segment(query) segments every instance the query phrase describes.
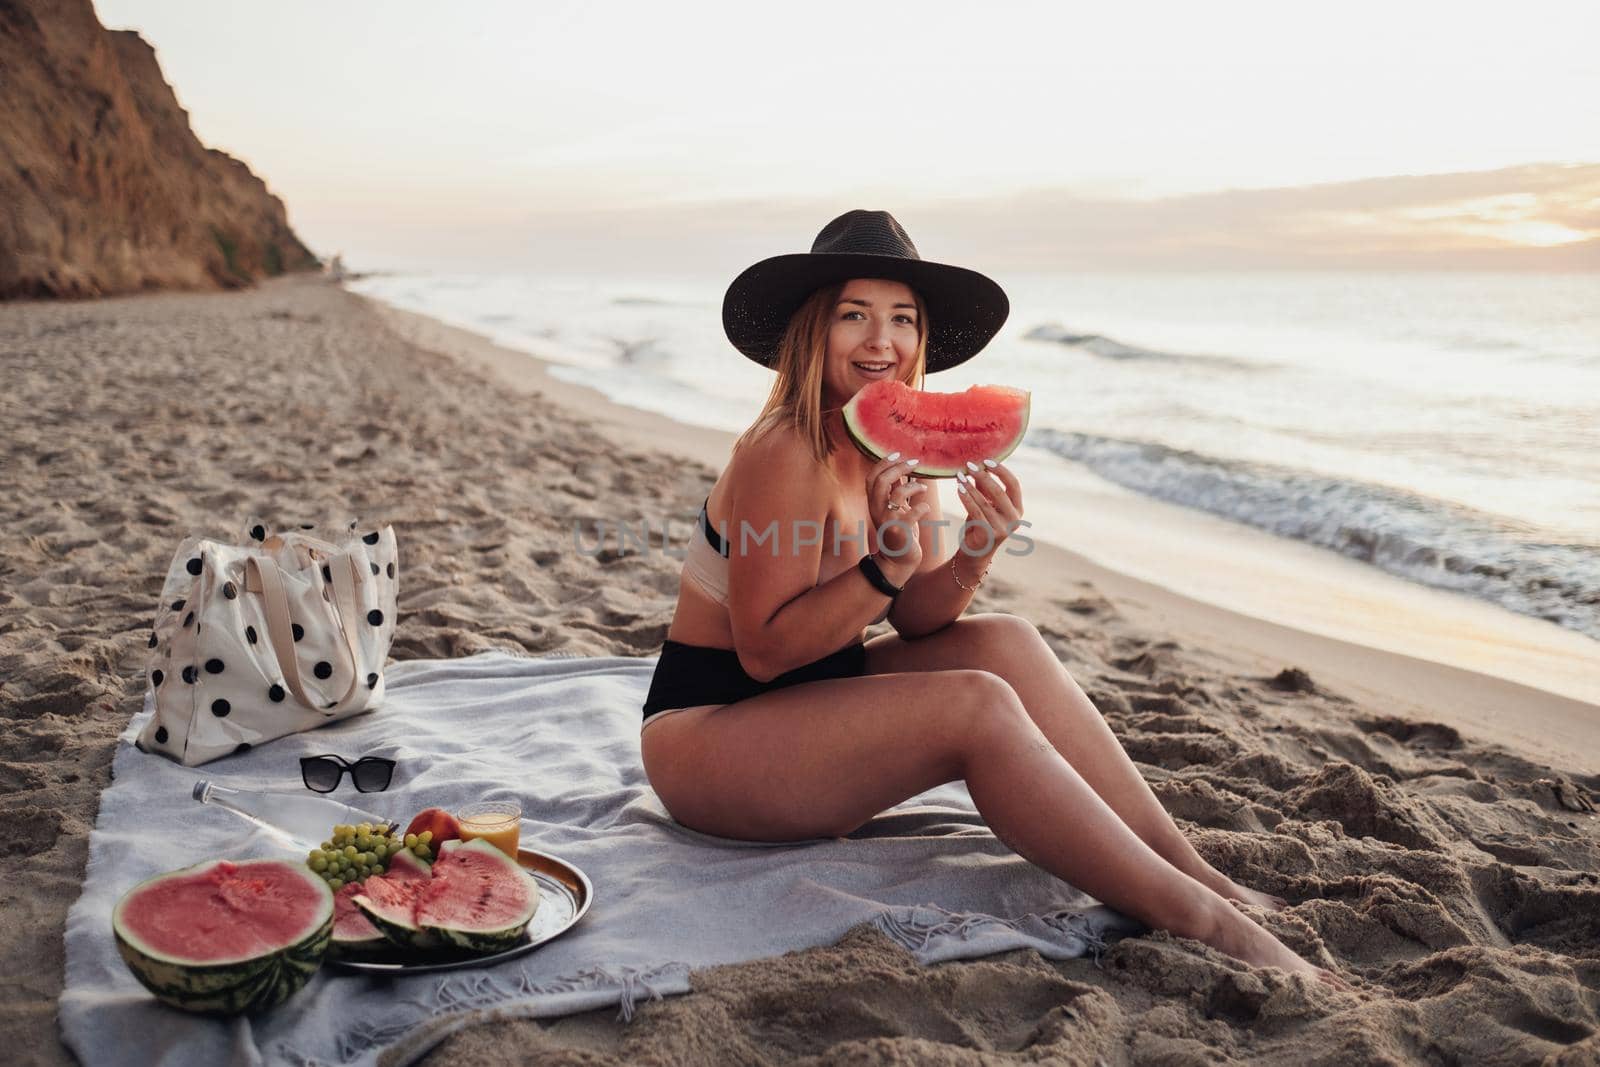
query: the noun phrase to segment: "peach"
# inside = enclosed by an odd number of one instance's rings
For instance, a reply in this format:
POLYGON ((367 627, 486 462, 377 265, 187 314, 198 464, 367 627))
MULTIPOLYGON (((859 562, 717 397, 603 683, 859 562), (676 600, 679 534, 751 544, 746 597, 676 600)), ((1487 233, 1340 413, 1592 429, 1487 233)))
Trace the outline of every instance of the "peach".
POLYGON ((420 834, 427 830, 432 832, 430 847, 437 853, 438 846, 445 840, 459 839, 460 835, 459 823, 453 815, 443 809, 429 808, 418 813, 409 824, 401 838, 411 834, 420 834))

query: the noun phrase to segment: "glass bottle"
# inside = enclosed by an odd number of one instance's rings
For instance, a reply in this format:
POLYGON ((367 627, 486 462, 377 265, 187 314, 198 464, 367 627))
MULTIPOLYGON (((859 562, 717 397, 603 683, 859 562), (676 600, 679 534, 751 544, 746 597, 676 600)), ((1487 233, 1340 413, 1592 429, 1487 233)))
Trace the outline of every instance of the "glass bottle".
POLYGON ((251 822, 275 840, 290 848, 305 852, 315 849, 331 836, 334 825, 367 823, 398 828, 389 819, 313 793, 242 790, 221 786, 208 780, 198 782, 192 791, 193 800, 223 808, 251 822))

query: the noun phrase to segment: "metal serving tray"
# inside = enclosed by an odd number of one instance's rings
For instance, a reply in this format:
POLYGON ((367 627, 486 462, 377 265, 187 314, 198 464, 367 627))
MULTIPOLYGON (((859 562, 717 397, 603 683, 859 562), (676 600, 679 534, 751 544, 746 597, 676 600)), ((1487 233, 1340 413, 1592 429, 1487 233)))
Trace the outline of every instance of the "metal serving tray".
POLYGON ((538 885, 540 901, 536 913, 518 943, 492 954, 472 955, 457 953, 422 956, 404 953, 397 948, 393 953, 371 955, 358 959, 328 959, 326 965, 353 972, 389 975, 408 975, 491 965, 528 953, 574 926, 587 911, 593 900, 592 882, 579 868, 553 855, 519 847, 517 859, 520 866, 538 885))

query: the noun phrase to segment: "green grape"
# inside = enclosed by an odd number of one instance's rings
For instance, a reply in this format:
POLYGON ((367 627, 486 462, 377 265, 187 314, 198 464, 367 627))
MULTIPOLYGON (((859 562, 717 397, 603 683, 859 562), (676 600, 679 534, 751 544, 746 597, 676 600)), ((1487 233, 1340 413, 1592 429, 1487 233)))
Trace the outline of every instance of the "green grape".
POLYGON ((359 850, 353 845, 346 845, 342 851, 345 856, 353 858, 359 855, 359 850))
POLYGON ((407 849, 413 849, 419 842, 416 834, 407 833, 404 837, 403 842, 407 849))
POLYGON ((431 830, 423 830, 418 836, 419 843, 426 845, 430 845, 433 837, 431 830))
POLYGON ((426 861, 430 861, 432 857, 432 853, 428 846, 424 844, 419 844, 411 851, 420 859, 426 861))
POLYGON ((336 891, 341 888, 345 884, 343 880, 337 877, 330 879, 328 883, 330 888, 336 891))
POLYGON ((328 862, 325 856, 319 854, 310 860, 311 868, 315 871, 320 873, 328 869, 328 862))
POLYGON ((362 866, 369 867, 374 861, 376 857, 369 851, 362 851, 358 857, 358 861, 362 866))
POLYGON ((326 852, 331 852, 334 846, 331 840, 326 840, 321 843, 320 849, 326 852))

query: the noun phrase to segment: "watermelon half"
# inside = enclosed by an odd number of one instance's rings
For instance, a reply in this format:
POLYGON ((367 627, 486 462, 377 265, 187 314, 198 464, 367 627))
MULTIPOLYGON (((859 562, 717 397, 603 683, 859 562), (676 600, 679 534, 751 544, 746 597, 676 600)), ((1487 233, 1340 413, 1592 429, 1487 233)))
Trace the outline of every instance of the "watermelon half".
POLYGON ((877 461, 898 450, 903 457, 921 459, 915 473, 920 477, 953 477, 957 471, 965 471, 967 462, 980 463, 987 458, 998 462, 1009 456, 1021 442, 1029 422, 1031 394, 1027 391, 1002 386, 973 386, 962 392, 942 393, 917 390, 895 380, 882 380, 865 385, 843 406, 843 417, 850 438, 866 456, 877 461))
POLYGON ((366 879, 363 892, 350 898, 378 930, 398 946, 410 950, 453 949, 479 954, 502 950, 516 944, 535 915, 539 901, 537 884, 509 857, 489 842, 479 839, 468 842, 444 841, 428 881, 396 883, 388 876, 366 879))
POLYGON ((334 895, 325 882, 301 861, 265 860, 234 862, 218 860, 155 876, 132 888, 119 900, 111 915, 117 949, 137 979, 161 1001, 186 1011, 230 1015, 267 1010, 288 999, 310 979, 329 949, 334 916, 334 895))

